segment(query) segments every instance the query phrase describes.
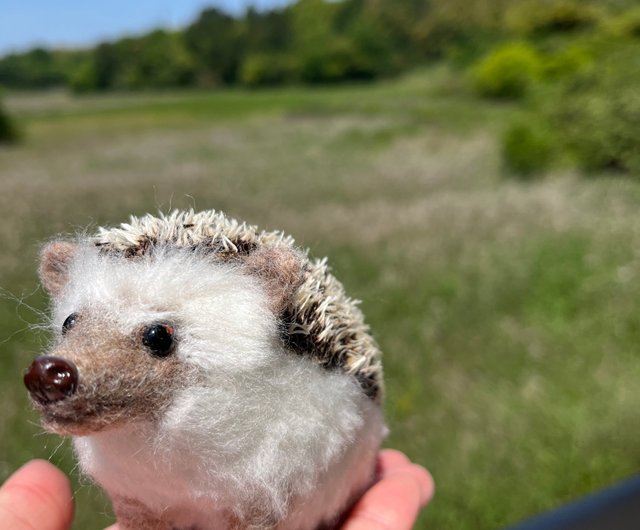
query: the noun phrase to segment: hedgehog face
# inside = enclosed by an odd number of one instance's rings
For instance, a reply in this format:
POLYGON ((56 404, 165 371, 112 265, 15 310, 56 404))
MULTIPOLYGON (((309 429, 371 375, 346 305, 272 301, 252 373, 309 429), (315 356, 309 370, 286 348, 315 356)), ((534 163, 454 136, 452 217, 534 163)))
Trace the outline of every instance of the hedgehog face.
POLYGON ((53 296, 56 341, 48 355, 35 361, 25 378, 35 406, 42 414, 44 428, 62 434, 84 435, 131 422, 161 423, 164 414, 178 392, 199 387, 228 389, 220 401, 229 402, 229 395, 238 391, 241 380, 257 377, 278 363, 283 351, 273 306, 275 298, 249 266, 214 262, 210 257, 190 250, 165 248, 135 259, 103 255, 94 247, 53 243, 43 254, 41 273, 44 284, 53 296))
POLYGON ((172 394, 181 382, 189 379, 189 367, 173 356, 173 336, 166 330, 173 330, 173 324, 155 322, 138 326, 129 333, 122 331, 118 322, 109 316, 100 316, 86 307, 66 318, 54 347, 49 355, 36 359, 29 369, 25 377, 34 405, 41 413, 44 428, 60 434, 80 435, 99 431, 128 421, 153 420, 167 405, 172 394))

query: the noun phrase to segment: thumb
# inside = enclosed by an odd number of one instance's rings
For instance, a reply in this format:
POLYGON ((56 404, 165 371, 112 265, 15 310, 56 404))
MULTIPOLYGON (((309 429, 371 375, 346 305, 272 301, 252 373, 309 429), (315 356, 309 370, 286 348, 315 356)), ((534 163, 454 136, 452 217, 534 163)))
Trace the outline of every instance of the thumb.
POLYGON ((40 460, 34 460, 26 464, 12 475, 0 489, 0 530, 69 530, 73 516, 73 501, 71 489, 68 479, 63 473, 50 463, 40 460))
POLYGON ((419 511, 432 497, 434 490, 433 478, 424 468, 416 465, 408 464, 387 472, 382 477, 355 505, 348 519, 341 530, 410 530, 413 526, 419 511))

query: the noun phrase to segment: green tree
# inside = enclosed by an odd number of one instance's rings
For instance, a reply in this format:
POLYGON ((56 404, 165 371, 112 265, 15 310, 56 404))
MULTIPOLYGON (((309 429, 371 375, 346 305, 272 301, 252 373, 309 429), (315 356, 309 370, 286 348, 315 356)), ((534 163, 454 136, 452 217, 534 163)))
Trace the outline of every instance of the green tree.
POLYGON ((291 48, 293 35, 292 31, 291 10, 288 8, 261 12, 250 6, 241 22, 242 30, 242 34, 241 38, 244 46, 243 53, 259 53, 282 52, 291 48))
POLYGON ((118 52, 118 47, 112 43, 102 43, 97 46, 94 51, 92 60, 93 66, 93 84, 96 89, 101 89, 114 88, 116 84, 116 79, 122 67, 122 62, 118 52))
POLYGON ((595 171, 614 170, 640 178, 640 150, 638 140, 640 136, 640 95, 638 88, 640 81, 640 59, 635 45, 629 44, 602 55, 593 69, 576 77, 567 83, 557 100, 552 103, 552 124, 567 149, 574 154, 579 164, 585 169, 595 171))
POLYGON ((161 88, 191 85, 195 77, 195 65, 184 43, 182 34, 159 30, 155 30, 141 37, 127 37, 113 43, 103 43, 96 47, 90 60, 77 69, 70 85, 77 91, 83 91, 107 89, 124 89, 161 88))
POLYGON ((397 56, 398 50, 393 41, 393 36, 386 25, 384 14, 377 3, 366 0, 346 0, 336 14, 335 25, 336 30, 352 43, 353 47, 357 52, 359 59, 361 77, 375 77, 388 74, 396 71, 397 56))
POLYGON ((193 56, 205 82, 216 83, 231 83, 236 80, 242 59, 242 47, 239 26, 235 19, 217 8, 206 8, 195 22, 188 26, 185 32, 185 40, 187 47, 191 52, 193 56))
POLYGON ((380 46, 376 40, 375 33, 378 28, 371 19, 360 24, 358 15, 361 5, 349 3, 344 4, 328 2, 324 0, 299 0, 292 9, 294 55, 297 65, 299 77, 306 82, 331 82, 350 79, 370 79, 377 75, 376 62, 380 58, 384 63, 386 50, 384 46, 380 46))
POLYGON ((327 65, 330 45, 333 40, 333 18, 338 8, 336 4, 331 4, 322 0, 300 0, 292 7, 293 39, 294 53, 299 70, 300 77, 306 81, 325 81, 332 68, 327 65))
POLYGON ((195 76, 195 66, 191 57, 185 46, 181 35, 163 30, 156 30, 136 40, 133 40, 129 45, 136 53, 128 54, 127 75, 121 79, 121 84, 127 88, 158 88, 182 86, 190 84, 195 76))
POLYGON ((71 76, 73 71, 87 53, 74 51, 52 51, 41 48, 35 48, 24 53, 18 54, 10 54, 0 59, 0 85, 12 88, 46 88, 65 84, 71 76))

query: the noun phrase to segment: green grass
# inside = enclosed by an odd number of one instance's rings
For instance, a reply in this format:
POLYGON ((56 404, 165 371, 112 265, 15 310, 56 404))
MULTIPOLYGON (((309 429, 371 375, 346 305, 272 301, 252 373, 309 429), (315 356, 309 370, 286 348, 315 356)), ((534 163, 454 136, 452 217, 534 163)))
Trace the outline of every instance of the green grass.
POLYGON ((640 185, 608 177, 584 179, 572 174, 551 174, 531 184, 501 179, 498 134, 518 111, 509 105, 477 101, 446 70, 431 70, 380 85, 302 89, 121 95, 75 98, 62 93, 8 95, 7 105, 26 131, 24 145, 0 150, 1 212, 0 299, 0 400, 0 479, 33 456, 49 457, 73 475, 78 494, 77 529, 97 529, 111 521, 106 500, 77 473, 67 444, 41 433, 21 385, 21 372, 32 356, 46 347, 47 335, 33 326, 45 322, 46 301, 35 276, 38 244, 56 234, 123 221, 128 215, 179 207, 216 208, 268 228, 283 228, 317 256, 326 255, 350 292, 363 300, 362 307, 384 351, 387 387, 386 411, 391 434, 387 442, 431 469, 438 485, 437 496, 416 527, 421 529, 490 530, 554 506, 637 472, 639 461, 640 410, 637 301, 640 294, 640 185))

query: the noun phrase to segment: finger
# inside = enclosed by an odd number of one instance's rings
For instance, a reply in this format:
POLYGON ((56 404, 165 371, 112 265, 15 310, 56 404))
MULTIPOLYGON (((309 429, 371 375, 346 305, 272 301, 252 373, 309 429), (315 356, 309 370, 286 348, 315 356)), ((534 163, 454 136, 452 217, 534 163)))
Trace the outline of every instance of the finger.
POLYGON ((112 525, 107 528, 104 529, 106 530, 119 530, 119 525, 117 524, 113 524, 115 525, 112 525))
POLYGON ((387 472, 383 477, 383 479, 397 473, 408 473, 417 481, 420 487, 421 495, 421 506, 426 505, 432 498, 435 492, 435 484, 432 475, 426 469, 419 465, 415 464, 409 464, 409 465, 392 469, 387 472))
POLYGON ((26 464, 12 475, 0 489, 0 530, 66 530, 70 527, 73 517, 73 500, 70 484, 66 476, 52 464, 41 460, 35 460, 26 464))
POLYGON ((391 449, 384 450, 379 454, 377 472, 379 478, 383 478, 394 472, 402 470, 407 471, 414 474, 415 478, 420 482, 423 493, 423 502, 425 503, 429 500, 433 493, 434 487, 434 483, 433 479, 427 470, 418 465, 412 463, 405 454, 399 451, 391 449))
POLYGON ((433 482, 428 472, 419 466, 412 465, 406 468, 390 474, 371 488, 356 505, 353 510, 342 530, 411 530, 420 509, 433 495, 433 482))
POLYGON ((409 458, 401 452, 393 449, 386 449, 381 451, 378 457, 378 461, 377 466, 378 476, 382 476, 387 472, 395 468, 411 464, 409 458))

